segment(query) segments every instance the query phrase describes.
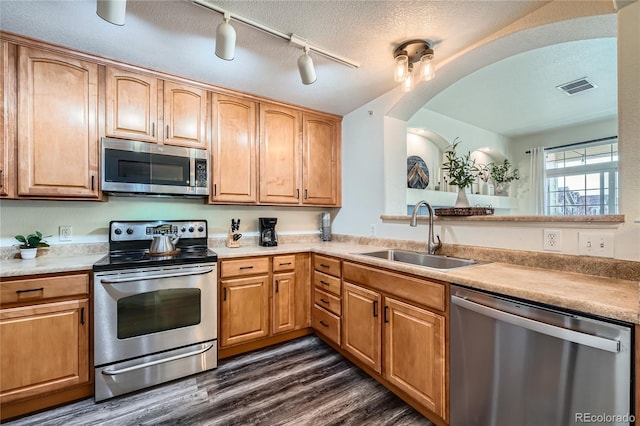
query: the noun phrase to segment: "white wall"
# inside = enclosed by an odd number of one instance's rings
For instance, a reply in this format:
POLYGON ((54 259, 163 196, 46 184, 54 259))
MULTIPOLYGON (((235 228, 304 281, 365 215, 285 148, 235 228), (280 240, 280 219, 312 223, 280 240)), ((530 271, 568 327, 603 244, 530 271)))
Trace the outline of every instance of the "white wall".
POLYGON ((168 198, 111 197, 109 202, 12 200, 1 200, 0 205, 0 246, 10 246, 18 243, 13 237, 17 234, 25 234, 38 230, 53 237, 46 239, 50 243, 58 244, 58 226, 70 224, 73 228, 73 240, 71 244, 89 242, 108 242, 108 228, 110 220, 207 219, 210 236, 225 236, 232 218, 241 218, 240 232, 247 236, 255 235, 258 230, 258 217, 278 217, 276 229, 282 235, 289 233, 317 233, 319 229, 321 212, 329 210, 320 208, 284 207, 231 206, 208 205, 198 200, 168 198))
MULTIPOLYGON (((561 229, 563 254, 578 254, 578 233, 585 231, 609 233, 615 236, 615 258, 640 261, 640 224, 633 223, 636 218, 640 221, 640 151, 640 53, 640 4, 635 2, 618 11, 619 31, 618 37, 619 49, 619 130, 621 159, 622 213, 626 215, 626 223, 601 225, 596 223, 495 222, 497 223, 437 221, 435 232, 439 234, 445 243, 451 243, 520 250, 543 251, 543 232, 545 228, 561 229)), ((370 234, 369 223, 379 224, 376 229, 378 235, 384 237, 427 241, 427 230, 408 227, 408 221, 401 223, 386 222, 380 223, 379 216, 385 214, 400 214, 399 203, 394 204, 398 193, 406 192, 406 146, 401 142, 406 136, 407 123, 402 127, 402 120, 389 120, 384 114, 393 111, 396 117, 407 108, 398 107, 394 100, 403 94, 399 87, 371 103, 376 105, 376 114, 369 118, 364 114, 366 107, 347 115, 343 123, 343 178, 345 182, 343 189, 344 207, 334 222, 334 232, 366 236, 370 234), (366 151, 373 161, 366 161, 372 168, 377 167, 385 173, 384 180, 373 178, 363 190, 365 176, 357 169, 352 168, 351 164, 360 160, 366 151), (372 135, 370 129, 382 129, 377 135, 372 135), (385 193, 395 195, 386 199, 381 199, 385 193), (355 210, 352 204, 365 203, 355 210), (385 152, 371 152, 372 148, 381 149, 385 152), (382 159, 393 159, 395 166, 382 159), (385 141, 378 140, 383 134, 385 141), (376 140, 376 144, 370 144, 371 140, 376 140)), ((535 26, 535 21, 527 24, 535 26)), ((476 146, 466 148, 473 150, 476 146)))

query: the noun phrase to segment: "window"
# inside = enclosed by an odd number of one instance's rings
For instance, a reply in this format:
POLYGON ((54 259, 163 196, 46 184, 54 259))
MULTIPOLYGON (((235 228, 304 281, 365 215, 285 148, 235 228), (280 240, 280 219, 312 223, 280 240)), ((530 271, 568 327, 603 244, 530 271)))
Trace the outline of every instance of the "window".
POLYGON ((546 208, 546 215, 595 215, 618 214, 618 150, 617 137, 566 147, 547 149, 545 158, 546 178, 545 186, 547 199, 546 208))

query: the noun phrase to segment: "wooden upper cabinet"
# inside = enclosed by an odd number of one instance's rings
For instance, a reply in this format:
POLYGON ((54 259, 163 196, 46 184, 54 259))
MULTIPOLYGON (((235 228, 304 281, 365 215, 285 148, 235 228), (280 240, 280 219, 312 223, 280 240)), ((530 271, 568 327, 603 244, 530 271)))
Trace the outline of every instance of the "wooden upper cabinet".
POLYGON ((106 67, 106 135, 116 137, 153 142, 158 142, 158 134, 162 134, 158 120, 158 90, 159 80, 155 77, 123 70, 112 67, 106 67))
POLYGON ((193 86, 168 81, 164 81, 164 139, 164 144, 179 145, 189 147, 207 149, 206 136, 207 108, 207 91, 193 86))
POLYGON ((340 121, 304 113, 303 118, 303 204, 322 205, 340 205, 340 184, 341 186, 340 169, 340 121))
POLYGON ((16 171, 15 167, 16 137, 16 63, 16 46, 3 41, 0 45, 0 142, 0 197, 12 198, 16 197, 16 171))
POLYGON ((213 117, 213 133, 211 154, 212 182, 212 188, 210 192, 210 202, 249 203, 257 203, 257 182, 258 178, 257 159, 257 104, 252 101, 213 93, 212 111, 213 117))
POLYGON ((18 194, 24 196, 79 198, 98 198, 98 170, 99 144, 97 123, 98 101, 98 65, 69 56, 20 46, 18 50, 18 161, 18 194))
POLYGON ((301 187, 300 183, 301 177, 300 167, 301 157, 301 113, 295 109, 262 103, 260 107, 260 178, 259 199, 260 203, 275 204, 299 204, 301 199, 301 187))
POLYGON ((207 91, 191 85, 161 80, 156 77, 107 66, 106 75, 106 132, 107 136, 205 149, 207 148, 206 130, 207 116, 207 91))

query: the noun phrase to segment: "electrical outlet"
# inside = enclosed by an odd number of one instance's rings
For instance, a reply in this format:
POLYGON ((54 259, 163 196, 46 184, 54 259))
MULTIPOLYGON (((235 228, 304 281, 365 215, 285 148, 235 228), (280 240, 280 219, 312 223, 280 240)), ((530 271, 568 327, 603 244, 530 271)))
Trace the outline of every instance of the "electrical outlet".
POLYGON ((59 226, 59 241, 72 241, 72 226, 68 225, 63 225, 65 226, 59 226))
POLYGON ((562 245, 561 230, 553 229, 545 229, 543 232, 543 249, 546 251, 551 251, 560 252, 562 249, 562 245))
POLYGON ((371 236, 376 236, 376 225, 374 224, 370 224, 370 232, 371 236))
POLYGON ((614 257, 614 238, 612 233, 601 233, 579 232, 579 254, 581 255, 607 257, 612 258, 614 257))

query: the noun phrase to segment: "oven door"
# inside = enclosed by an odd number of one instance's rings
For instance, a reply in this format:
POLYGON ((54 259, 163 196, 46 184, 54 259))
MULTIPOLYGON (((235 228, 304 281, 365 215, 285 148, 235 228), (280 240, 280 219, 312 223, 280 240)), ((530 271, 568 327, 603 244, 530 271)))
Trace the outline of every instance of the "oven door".
POLYGON ((216 339, 217 335, 217 284, 216 263, 98 272, 94 274, 94 321, 95 325, 94 348, 94 365, 98 366, 216 339))

